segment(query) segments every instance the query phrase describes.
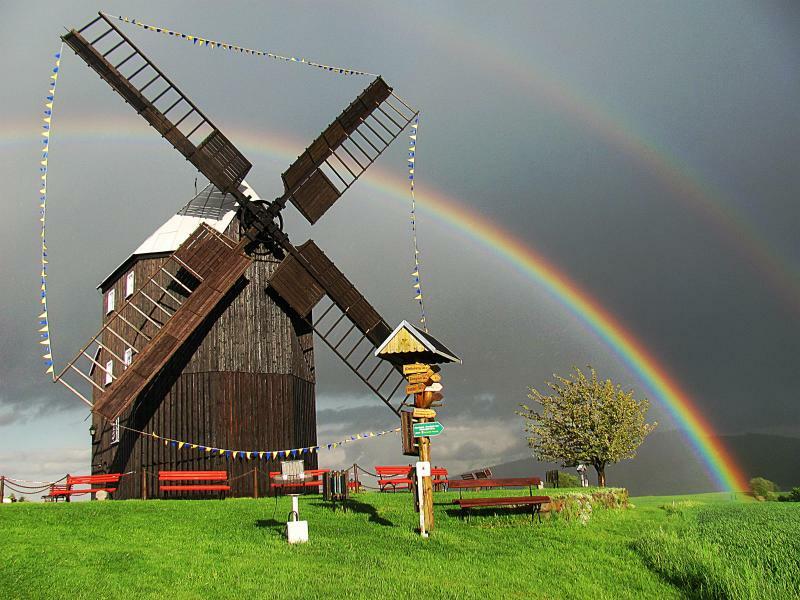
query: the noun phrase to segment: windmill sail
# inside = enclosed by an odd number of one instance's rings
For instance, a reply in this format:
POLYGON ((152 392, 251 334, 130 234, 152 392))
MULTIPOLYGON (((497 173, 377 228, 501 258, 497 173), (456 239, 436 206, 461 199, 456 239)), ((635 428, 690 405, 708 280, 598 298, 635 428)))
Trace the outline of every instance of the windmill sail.
POLYGON ((61 38, 128 103, 221 191, 226 192, 236 190, 252 165, 191 101, 101 12, 98 17, 79 30, 71 30, 61 38))
POLYGON ((329 303, 311 325, 318 337, 386 404, 395 412, 399 412, 399 399, 395 397, 405 379, 395 367, 374 357, 373 352, 393 330, 376 310, 314 242, 310 240, 297 248, 298 255, 289 255, 272 275, 268 284, 301 316, 307 317, 326 295, 329 303))
POLYGON ((282 203, 289 199, 310 223, 314 224, 387 148, 418 114, 396 95, 382 78, 378 77, 328 126, 282 175, 286 190, 282 203))

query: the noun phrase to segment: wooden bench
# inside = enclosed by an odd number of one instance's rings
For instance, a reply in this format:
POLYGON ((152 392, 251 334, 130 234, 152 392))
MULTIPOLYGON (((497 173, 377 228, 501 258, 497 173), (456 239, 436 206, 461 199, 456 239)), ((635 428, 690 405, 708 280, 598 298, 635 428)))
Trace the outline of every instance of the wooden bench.
POLYGON ((50 486, 50 490, 48 494, 41 497, 46 501, 57 501, 62 497, 65 501, 69 501, 71 496, 75 495, 90 494, 94 494, 101 491, 112 493, 116 491, 117 487, 109 487, 109 484, 118 484, 120 477, 123 475, 119 473, 110 474, 77 476, 68 475, 65 484, 54 484, 50 486), (88 485, 90 488, 74 488, 75 485, 88 485), (103 487, 91 487, 97 484, 107 484, 103 487))
POLYGON ((228 475, 226 471, 159 471, 159 491, 164 492, 211 491, 225 492, 231 489, 228 483, 228 475), (207 483, 216 481, 225 483, 207 483), (169 486, 161 482, 170 482, 169 486), (183 482, 201 482, 199 483, 181 483, 183 482))
POLYGON ((454 499, 453 503, 458 505, 466 515, 469 521, 469 509, 502 506, 531 506, 532 523, 537 515, 541 523, 541 505, 551 502, 548 496, 533 496, 533 486, 539 486, 542 481, 538 478, 500 478, 498 479, 462 480, 455 480, 450 482, 450 490, 459 489, 459 499, 454 499), (512 487, 529 487, 529 496, 466 498, 461 497, 463 490, 470 490, 478 488, 494 489, 512 487))
MULTIPOLYGON (((391 486, 394 492, 399 486, 402 490, 411 488, 414 467, 410 465, 406 466, 375 466, 376 473, 380 476, 378 482, 380 491, 386 491, 387 487, 391 486)), ((442 467, 433 467, 431 470, 431 477, 434 490, 438 490, 447 489, 449 484, 447 469, 442 467)))
POLYGON ((431 475, 433 487, 434 490, 447 490, 449 487, 448 472, 446 468, 440 467, 433 467, 431 470, 431 475))
POLYGON ((271 487, 277 491, 293 488, 304 490, 315 487, 317 492, 323 484, 322 478, 324 474, 329 472, 329 469, 317 469, 313 470, 304 470, 302 478, 282 479, 280 471, 273 471, 269 473, 271 487))
POLYGON ((384 492, 390 485, 395 492, 399 486, 402 489, 410 489, 412 484, 411 473, 414 468, 410 465, 405 466, 376 466, 375 470, 379 477, 378 484, 381 492, 384 492))

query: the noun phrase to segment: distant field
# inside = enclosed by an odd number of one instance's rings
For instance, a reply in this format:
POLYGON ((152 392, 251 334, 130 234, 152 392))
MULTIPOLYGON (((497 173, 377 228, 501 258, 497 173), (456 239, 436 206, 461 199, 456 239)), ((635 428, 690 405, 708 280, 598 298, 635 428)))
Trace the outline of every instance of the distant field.
POLYGON ((352 512, 333 511, 316 496, 301 497, 301 515, 309 521, 311 543, 294 548, 285 544, 282 525, 290 508, 288 500, 244 499, 217 501, 133 501, 0 506, 0 587, 2 598, 240 598, 244 597, 319 598, 429 597, 434 598, 653 598, 706 597, 783 598, 795 596, 800 585, 800 505, 733 501, 729 494, 634 498, 635 509, 595 510, 587 526, 554 518, 532 526, 527 513, 482 514, 465 523, 449 506, 454 493, 436 493, 436 531, 430 540, 421 540, 414 530, 417 520, 408 493, 357 495, 352 512))

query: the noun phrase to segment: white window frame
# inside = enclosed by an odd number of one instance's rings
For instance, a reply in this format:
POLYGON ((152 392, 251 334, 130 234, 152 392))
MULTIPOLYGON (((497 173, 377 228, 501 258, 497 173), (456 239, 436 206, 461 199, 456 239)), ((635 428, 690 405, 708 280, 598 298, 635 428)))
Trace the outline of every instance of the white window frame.
POLYGON ((127 273, 125 283, 125 297, 127 298, 134 294, 135 275, 133 270, 127 273))
POLYGON ((106 386, 110 385, 113 381, 113 359, 108 359, 110 360, 106 361, 104 375, 104 383, 106 386))
POLYGON ((124 361, 124 368, 127 368, 132 363, 133 349, 129 347, 125 349, 123 357, 124 361))
POLYGON ((115 289, 113 288, 107 292, 106 299, 106 314, 112 313, 115 309, 115 289))
POLYGON ((118 416, 112 423, 110 437, 110 445, 118 444, 120 441, 120 419, 118 416))

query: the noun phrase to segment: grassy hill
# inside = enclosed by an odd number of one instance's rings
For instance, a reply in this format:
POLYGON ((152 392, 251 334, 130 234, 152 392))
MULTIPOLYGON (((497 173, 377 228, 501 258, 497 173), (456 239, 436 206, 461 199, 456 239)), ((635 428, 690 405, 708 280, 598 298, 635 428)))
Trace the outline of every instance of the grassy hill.
MULTIPOLYGON (((688 494, 711 491, 716 487, 703 465, 679 431, 656 431, 646 439, 635 459, 607 467, 607 484, 624 486, 634 495, 688 494)), ((730 449, 737 462, 749 477, 761 476, 776 482, 784 491, 800 484, 800 468, 796 458, 800 456, 800 438, 762 434, 743 434, 719 437, 724 446, 730 449)), ((532 475, 543 477, 546 470, 559 468, 559 465, 539 462, 530 457, 491 467, 497 477, 532 475)), ((590 481, 594 481, 594 472, 590 469, 590 481)), ((562 469, 576 475, 575 469, 562 469)))
POLYGON ((301 516, 309 521, 310 543, 292 548, 284 541, 283 527, 290 505, 288 499, 201 501, 135 501, 5 505, 0 508, 0 586, 4 598, 334 598, 415 597, 460 598, 677 598, 692 594, 702 597, 787 598, 800 586, 800 505, 732 500, 730 494, 635 498, 635 509, 596 509, 586 525, 556 517, 533 525, 525 512, 489 511, 463 521, 450 505, 455 493, 436 493, 436 530, 429 541, 420 539, 413 529, 417 521, 408 493, 357 495, 349 512, 334 511, 317 496, 301 497, 301 516))

